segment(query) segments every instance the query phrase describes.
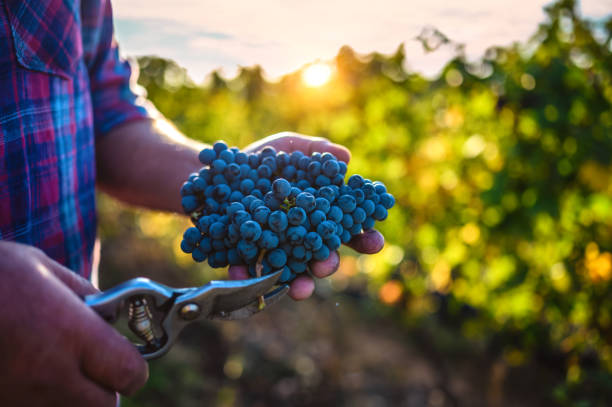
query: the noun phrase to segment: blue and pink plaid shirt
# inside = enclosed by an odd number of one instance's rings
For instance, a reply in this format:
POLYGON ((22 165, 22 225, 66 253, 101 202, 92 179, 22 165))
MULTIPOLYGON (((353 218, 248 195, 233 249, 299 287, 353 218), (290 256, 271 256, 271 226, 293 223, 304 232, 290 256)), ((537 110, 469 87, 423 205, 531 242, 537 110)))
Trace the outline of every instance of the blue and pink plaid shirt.
POLYGON ((148 117, 139 97, 130 88, 130 66, 119 58, 117 46, 113 38, 112 12, 109 0, 0 0, 0 239, 17 241, 39 247, 52 258, 86 277, 90 276, 96 232, 95 180, 95 141, 119 124, 148 117))

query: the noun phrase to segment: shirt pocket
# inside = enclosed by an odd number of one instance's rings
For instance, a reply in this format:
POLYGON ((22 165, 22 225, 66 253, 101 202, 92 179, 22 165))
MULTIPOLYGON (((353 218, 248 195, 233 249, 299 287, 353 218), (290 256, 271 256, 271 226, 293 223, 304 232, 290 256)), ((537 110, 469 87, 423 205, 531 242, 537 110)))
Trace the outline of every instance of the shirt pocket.
POLYGON ((83 54, 80 25, 80 2, 72 0, 41 0, 37 1, 7 0, 5 4, 9 23, 14 43, 16 57, 20 65, 31 70, 59 75, 66 78, 72 77, 83 54))

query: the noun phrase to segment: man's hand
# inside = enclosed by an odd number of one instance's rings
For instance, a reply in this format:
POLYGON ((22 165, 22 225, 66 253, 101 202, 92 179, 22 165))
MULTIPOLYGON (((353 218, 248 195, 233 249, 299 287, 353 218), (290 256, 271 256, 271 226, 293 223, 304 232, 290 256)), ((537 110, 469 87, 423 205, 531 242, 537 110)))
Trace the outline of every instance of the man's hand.
MULTIPOLYGON (((261 150, 266 146, 271 146, 278 150, 287 152, 300 151, 307 155, 317 152, 329 152, 333 154, 340 160, 348 163, 350 159, 350 152, 345 147, 331 143, 328 139, 304 136, 296 133, 285 132, 270 136, 250 145, 242 150, 246 152, 253 152, 261 150)), ((354 237, 347 245, 360 253, 373 254, 381 250, 384 244, 384 238, 378 231, 370 230, 354 237)), ((303 275, 294 279, 290 285, 289 295, 296 300, 302 300, 311 296, 315 287, 313 279, 307 275, 303 275)), ((324 278, 334 273, 337 269, 340 261, 338 251, 331 253, 328 259, 320 262, 314 261, 310 263, 310 269, 313 275, 318 278, 324 278)), ((235 279, 244 279, 248 277, 247 268, 243 266, 231 266, 229 270, 230 278, 235 279)))
POLYGON ((0 406, 89 406, 114 407, 116 403, 116 392, 131 394, 145 384, 148 374, 147 364, 134 347, 101 318, 85 305, 80 296, 98 292, 91 284, 51 259, 41 251, 30 246, 8 242, 0 240, 0 406))
MULTIPOLYGON (((100 186, 115 196, 129 203, 140 205, 159 210, 171 210, 182 214, 179 191, 182 184, 191 172, 197 172, 202 165, 198 159, 198 152, 206 146, 185 137, 166 121, 161 119, 154 121, 144 121, 129 123, 114 130, 96 143, 97 161, 100 186)), ((280 151, 292 152, 298 150, 308 155, 314 152, 332 152, 338 159, 348 163, 351 154, 345 147, 335 144, 324 138, 310 137, 294 133, 284 132, 263 139, 244 148, 245 152, 258 151, 269 145, 280 151)), ((354 237, 347 245, 361 253, 371 254, 380 251, 384 244, 384 238, 378 231, 371 230, 354 237)), ((322 262, 311 262, 310 269, 315 277, 322 278, 331 275, 339 267, 339 257, 337 252, 332 252, 328 259, 322 262)), ((292 282, 289 295, 296 300, 308 298, 314 290, 314 281, 308 276, 300 276, 292 282)), ((246 267, 229 267, 230 278, 237 279, 247 278, 246 267)))

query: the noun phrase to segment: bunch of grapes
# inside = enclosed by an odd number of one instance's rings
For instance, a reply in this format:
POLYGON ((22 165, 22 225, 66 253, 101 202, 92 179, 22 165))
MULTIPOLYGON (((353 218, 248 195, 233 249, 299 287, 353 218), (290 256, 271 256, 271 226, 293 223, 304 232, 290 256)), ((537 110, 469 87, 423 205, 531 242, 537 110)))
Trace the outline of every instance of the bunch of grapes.
POLYGON ((322 261, 354 236, 374 227, 375 222, 386 219, 390 208, 395 204, 394 197, 388 193, 384 184, 353 175, 344 183, 347 165, 330 153, 314 153, 309 157, 298 151, 289 154, 267 146, 259 152, 247 154, 234 147, 230 148, 223 142, 216 142, 213 147, 202 150, 198 156, 204 167, 197 173, 191 174, 181 189, 183 210, 190 215, 195 226, 185 230, 181 244, 182 251, 191 254, 196 263, 207 260, 211 267, 218 268, 230 265, 248 265, 250 276, 255 276, 258 271, 263 275, 282 270, 280 282, 288 282, 306 271, 311 260, 322 261))

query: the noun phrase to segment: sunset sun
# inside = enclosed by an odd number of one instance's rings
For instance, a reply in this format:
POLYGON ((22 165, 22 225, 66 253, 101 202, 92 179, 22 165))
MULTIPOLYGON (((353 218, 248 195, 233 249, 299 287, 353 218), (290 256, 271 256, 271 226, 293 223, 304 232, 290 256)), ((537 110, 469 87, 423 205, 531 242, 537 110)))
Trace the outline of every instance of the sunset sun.
POLYGON ((305 85, 312 87, 319 87, 325 85, 329 81, 331 77, 332 71, 331 67, 327 64, 321 63, 316 63, 309 66, 303 70, 302 75, 302 79, 305 85))

